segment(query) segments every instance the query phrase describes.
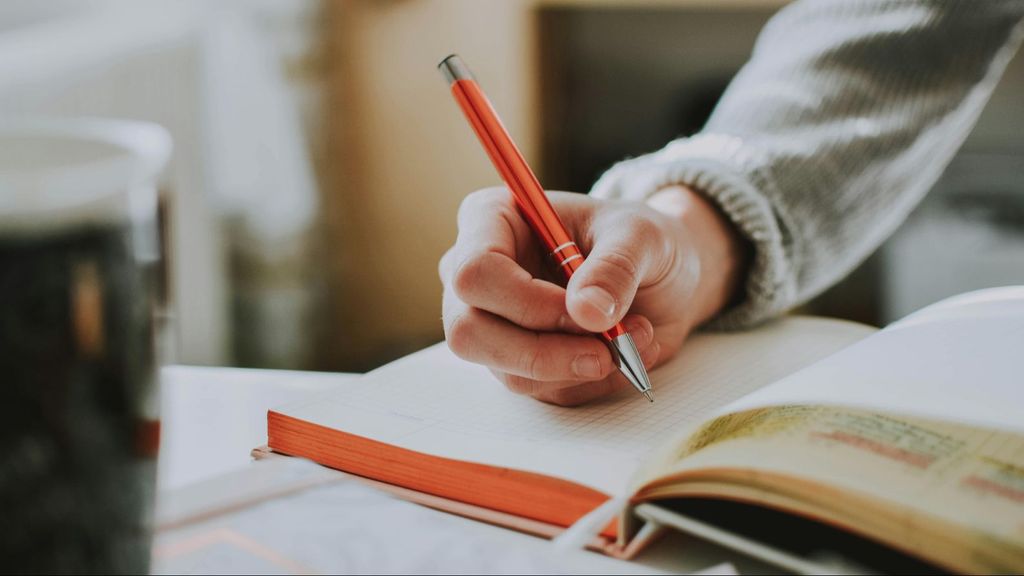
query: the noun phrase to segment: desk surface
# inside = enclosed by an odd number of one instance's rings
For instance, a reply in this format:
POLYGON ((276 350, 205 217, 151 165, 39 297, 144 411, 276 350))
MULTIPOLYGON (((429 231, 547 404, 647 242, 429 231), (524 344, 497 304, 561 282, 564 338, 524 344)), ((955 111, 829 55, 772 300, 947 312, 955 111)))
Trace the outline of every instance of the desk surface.
MULTIPOLYGON (((169 366, 162 370, 161 411, 163 427, 158 478, 159 498, 165 504, 198 484, 241 474, 255 466, 249 455, 251 449, 266 442, 266 413, 269 408, 277 407, 333 387, 352 385, 358 375, 223 368, 169 366)), ((559 570, 571 572, 613 572, 648 571, 693 572, 731 561, 743 574, 771 572, 770 568, 717 547, 680 534, 670 534, 642 553, 636 561, 640 566, 616 561, 588 553, 560 559, 559 570)), ((533 537, 454 516, 417 507, 416 518, 444 530, 485 537, 489 543, 499 542, 503 549, 522 550, 522 554, 534 554, 546 546, 546 542, 533 537)), ((431 565, 427 569, 440 572, 466 571, 467 566, 458 564, 455 557, 453 565, 431 565)), ((381 514, 414 514, 408 507, 381 505, 381 514)), ((237 571, 231 565, 203 564, 203 571, 237 571)), ((396 547, 395 541, 382 545, 382 555, 396 547)))

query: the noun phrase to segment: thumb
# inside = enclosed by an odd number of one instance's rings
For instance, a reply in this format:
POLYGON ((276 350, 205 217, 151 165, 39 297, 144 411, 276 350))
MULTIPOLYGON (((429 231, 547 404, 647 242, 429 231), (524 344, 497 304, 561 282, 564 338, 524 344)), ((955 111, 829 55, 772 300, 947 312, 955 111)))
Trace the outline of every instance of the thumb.
POLYGON ((656 225, 648 220, 640 219, 634 222, 618 222, 607 232, 595 233, 596 238, 592 250, 567 284, 566 308, 570 316, 581 328, 593 332, 602 332, 609 329, 623 318, 631 306, 639 286, 664 252, 664 242, 656 225))

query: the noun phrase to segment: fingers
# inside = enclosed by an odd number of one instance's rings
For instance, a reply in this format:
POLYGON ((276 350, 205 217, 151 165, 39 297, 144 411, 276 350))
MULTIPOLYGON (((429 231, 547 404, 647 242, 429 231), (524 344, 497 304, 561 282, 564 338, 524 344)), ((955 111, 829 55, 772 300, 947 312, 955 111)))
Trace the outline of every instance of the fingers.
MULTIPOLYGON (((572 382, 539 382, 517 376, 495 372, 496 376, 513 392, 528 395, 545 402, 561 406, 574 406, 590 402, 632 387, 617 369, 602 380, 582 383, 572 382)), ((641 358, 646 368, 651 369, 662 359, 660 343, 653 340, 645 341, 641 331, 630 330, 636 337, 642 340, 644 344, 636 343, 641 352, 641 358)), ((632 325, 631 317, 627 317, 623 322, 632 325)))
POLYGON ((459 212, 460 230, 456 244, 442 259, 439 271, 443 283, 461 300, 470 306, 495 314, 529 330, 583 332, 571 319, 565 308, 565 290, 560 286, 535 277, 517 261, 516 254, 532 253, 537 251, 529 230, 521 218, 515 213, 507 190, 497 189, 474 193, 464 203, 459 212))
POLYGON ((575 273, 567 285, 567 309, 572 319, 585 330, 596 332, 606 331, 622 318, 629 309, 641 283, 656 277, 664 267, 669 253, 662 232, 653 221, 639 216, 632 216, 612 222, 594 222, 594 244, 585 261, 575 273))
POLYGON ((531 240, 529 226, 518 216, 509 192, 503 188, 488 188, 471 193, 461 204, 457 215, 459 233, 454 248, 457 253, 465 253, 470 248, 483 251, 495 251, 515 259, 517 254, 525 251, 531 240))
POLYGON ((584 383, 567 383, 563 386, 553 386, 509 375, 497 374, 509 390, 521 394, 530 396, 543 402, 560 406, 578 406, 602 397, 614 394, 630 386, 626 380, 616 372, 599 381, 584 383))
POLYGON ((610 352, 600 340, 592 336, 530 331, 483 310, 471 307, 446 292, 444 304, 444 319, 446 339, 451 350, 458 356, 468 361, 486 365, 498 371, 540 382, 557 381, 582 382, 604 378, 615 369, 610 352))
MULTIPOLYGON (((445 303, 445 331, 448 344, 455 354, 465 360, 486 365, 512 392, 528 395, 549 403, 566 406, 581 404, 617 391, 630 385, 620 374, 605 343, 591 335, 537 333, 522 329, 490 313, 469 307, 454 297, 447 297, 445 303)), ((646 367, 651 367, 659 360, 661 347, 653 336, 653 328, 647 319, 639 316, 628 316, 623 322, 633 337, 646 367)))
POLYGON ((458 263, 451 279, 452 290, 457 297, 468 305, 493 313, 529 330, 546 331, 569 331, 582 332, 571 319, 566 310, 564 288, 533 276, 508 256, 494 252, 481 252, 475 251, 458 263))

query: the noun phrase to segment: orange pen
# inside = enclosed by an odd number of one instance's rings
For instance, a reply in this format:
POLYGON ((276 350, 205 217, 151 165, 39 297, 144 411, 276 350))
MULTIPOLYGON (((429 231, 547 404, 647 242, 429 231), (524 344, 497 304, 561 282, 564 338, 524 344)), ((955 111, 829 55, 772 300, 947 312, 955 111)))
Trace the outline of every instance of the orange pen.
MULTIPOLYGON (((449 84, 453 95, 496 168, 512 193, 520 213, 543 244, 557 266, 568 281, 585 259, 579 248, 569 235, 559 217, 551 205, 541 185, 501 122, 489 101, 462 60, 454 54, 447 57, 438 65, 449 84)), ((653 394, 649 378, 632 338, 620 323, 601 335, 613 352, 613 357, 621 372, 634 387, 653 403, 653 394)))

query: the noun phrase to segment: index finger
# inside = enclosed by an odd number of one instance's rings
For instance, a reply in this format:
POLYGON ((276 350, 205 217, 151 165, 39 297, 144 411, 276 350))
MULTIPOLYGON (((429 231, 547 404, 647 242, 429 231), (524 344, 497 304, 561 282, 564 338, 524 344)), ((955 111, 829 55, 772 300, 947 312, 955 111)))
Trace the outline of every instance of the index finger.
POLYGON ((500 197, 500 189, 484 189, 475 192, 466 197, 460 205, 457 217, 457 227, 458 233, 454 244, 443 256, 439 264, 439 272, 442 280, 447 286, 458 265, 470 252, 491 251, 514 259, 516 251, 516 234, 509 219, 499 214, 503 208, 500 197))
POLYGON ((457 219, 459 232, 455 244, 456 252, 466 252, 465 248, 471 249, 495 251, 517 261, 517 256, 526 255, 533 245, 531 232, 525 221, 519 216, 510 192, 505 187, 495 187, 480 190, 468 195, 460 206, 457 219))

